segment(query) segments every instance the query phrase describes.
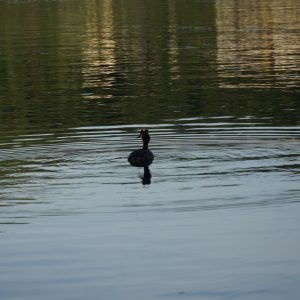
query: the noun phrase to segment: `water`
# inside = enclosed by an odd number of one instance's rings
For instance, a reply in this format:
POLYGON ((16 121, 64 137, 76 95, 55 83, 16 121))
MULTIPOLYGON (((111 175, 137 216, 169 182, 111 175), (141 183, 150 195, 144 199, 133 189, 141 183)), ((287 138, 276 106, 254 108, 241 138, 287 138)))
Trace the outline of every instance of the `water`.
POLYGON ((300 6, 297 1, 195 1, 75 1, 0 1, 0 178, 0 297, 4 299, 278 299, 299 299, 300 259, 299 224, 300 132, 299 73, 300 69, 299 18, 300 6), (144 180, 144 169, 131 167, 126 160, 130 152, 140 147, 141 141, 136 138, 141 128, 148 128, 151 135, 150 147, 156 157, 151 167, 151 181, 144 180))

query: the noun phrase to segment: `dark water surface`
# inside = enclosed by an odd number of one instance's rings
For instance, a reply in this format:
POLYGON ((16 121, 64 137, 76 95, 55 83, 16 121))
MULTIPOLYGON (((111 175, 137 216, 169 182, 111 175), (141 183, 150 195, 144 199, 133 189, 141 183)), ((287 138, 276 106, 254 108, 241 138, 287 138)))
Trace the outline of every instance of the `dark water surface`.
POLYGON ((250 299, 293 300, 300 298, 300 184, 300 21, 300 3, 294 0, 214 0, 156 0, 18 1, 0 0, 0 298, 10 300, 75 299, 250 299), (132 168, 127 161, 128 154, 142 144, 136 137, 141 128, 149 128, 151 135, 150 147, 156 157, 151 167, 151 185, 142 168, 132 168))

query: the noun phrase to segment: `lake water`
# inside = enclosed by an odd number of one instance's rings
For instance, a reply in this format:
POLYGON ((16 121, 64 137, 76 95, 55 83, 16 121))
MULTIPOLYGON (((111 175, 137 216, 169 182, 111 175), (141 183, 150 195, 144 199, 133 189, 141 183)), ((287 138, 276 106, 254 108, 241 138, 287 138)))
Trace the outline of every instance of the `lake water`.
POLYGON ((300 88, 300 2, 295 0, 185 0, 118 0, 13 1, 1 0, 0 8, 0 298, 6 300, 75 299, 150 299, 196 299, 295 300, 300 298, 300 88), (144 175, 144 169, 130 166, 127 161, 128 153, 142 146, 137 136, 141 128, 148 128, 151 135, 150 147, 156 158, 150 167, 151 179, 144 175))

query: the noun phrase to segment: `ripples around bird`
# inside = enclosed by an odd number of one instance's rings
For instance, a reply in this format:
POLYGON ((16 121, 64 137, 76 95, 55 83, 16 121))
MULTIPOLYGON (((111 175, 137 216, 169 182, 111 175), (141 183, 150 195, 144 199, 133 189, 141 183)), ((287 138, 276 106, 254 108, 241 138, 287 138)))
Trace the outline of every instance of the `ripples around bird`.
POLYGON ((105 212, 122 213, 130 211, 184 211, 271 205, 286 205, 292 202, 297 202, 300 190, 298 186, 300 167, 299 144, 300 126, 271 126, 270 121, 251 117, 236 119, 229 116, 218 118, 194 118, 170 120, 164 124, 152 125, 148 124, 73 128, 61 135, 30 135, 14 138, 0 145, 1 163, 1 195, 2 217, 15 221, 17 217, 29 217, 41 214, 64 214, 88 212, 107 213, 105 212), (148 127, 151 133, 151 149, 155 156, 155 161, 151 166, 152 180, 147 192, 144 191, 143 168, 131 168, 127 161, 129 153, 140 146, 136 136, 140 128, 148 127))

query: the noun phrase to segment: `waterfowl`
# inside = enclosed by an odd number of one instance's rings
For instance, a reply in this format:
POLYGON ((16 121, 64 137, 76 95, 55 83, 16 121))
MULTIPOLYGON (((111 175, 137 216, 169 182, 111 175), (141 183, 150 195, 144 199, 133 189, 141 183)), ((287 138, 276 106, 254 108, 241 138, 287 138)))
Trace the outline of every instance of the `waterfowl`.
POLYGON ((152 162, 154 158, 154 156, 152 152, 148 149, 148 145, 150 141, 150 137, 149 133, 147 129, 143 130, 141 130, 139 135, 138 138, 142 138, 143 142, 143 148, 141 149, 136 150, 131 153, 128 158, 128 162, 133 166, 140 167, 145 167, 149 166, 152 162))

